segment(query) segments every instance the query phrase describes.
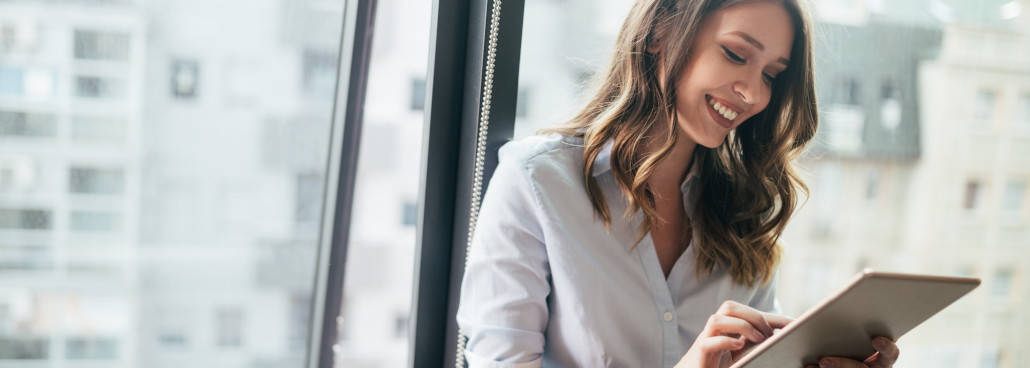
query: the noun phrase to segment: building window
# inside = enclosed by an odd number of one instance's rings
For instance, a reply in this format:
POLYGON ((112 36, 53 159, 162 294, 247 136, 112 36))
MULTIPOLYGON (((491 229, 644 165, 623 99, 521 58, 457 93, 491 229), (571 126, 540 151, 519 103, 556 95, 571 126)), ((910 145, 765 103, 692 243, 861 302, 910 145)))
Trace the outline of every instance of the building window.
POLYGON ((408 328, 408 314, 401 312, 397 312, 394 317, 394 338, 403 338, 407 336, 408 328))
POLYGON ((170 348, 180 348, 185 347, 187 343, 186 338, 184 334, 179 332, 167 332, 159 335, 158 337, 158 341, 162 346, 170 348))
POLYGON ((0 337, 0 359, 5 360, 9 359, 14 360, 40 360, 49 358, 49 339, 45 338, 9 337, 0 337))
POLYGON ((881 92, 880 106, 881 112, 880 117, 882 126, 890 130, 896 129, 900 125, 902 117, 902 106, 899 92, 892 80, 888 80, 882 85, 881 92))
POLYGON ((82 194, 120 194, 124 192, 124 172, 120 169, 105 169, 74 167, 69 170, 69 188, 71 193, 82 194))
POLYGON ((89 30, 76 30, 74 34, 74 54, 77 59, 102 60, 127 60, 129 48, 129 34, 121 32, 108 32, 89 30))
POLYGON ((304 51, 302 58, 302 87, 304 92, 321 96, 330 96, 334 91, 336 81, 337 61, 337 56, 335 52, 331 52, 327 50, 320 50, 308 49, 304 51))
POLYGON ((982 195, 982 184, 975 180, 971 180, 966 182, 963 207, 966 210, 972 211, 977 209, 979 205, 980 198, 982 195))
POLYGON ((1027 182, 1020 180, 1018 181, 1012 181, 1007 184, 1004 194, 1002 205, 1003 211, 1009 213, 1019 213, 1023 206, 1023 202, 1027 192, 1027 182))
POLYGON ((70 216, 70 230, 80 232, 112 232, 117 231, 120 227, 120 216, 114 213, 109 212, 91 211, 71 211, 70 216))
POLYGON ((288 318, 289 322, 287 337, 289 350, 296 352, 303 352, 307 345, 308 335, 308 326, 310 322, 311 309, 310 307, 312 299, 308 294, 294 294, 290 296, 289 314, 288 318))
POLYGON ((415 78, 411 80, 411 99, 410 104, 411 110, 416 111, 421 111, 424 109, 426 94, 426 80, 419 78, 415 78))
POLYGON ((9 111, 0 111, 0 135, 12 136, 35 137, 52 137, 56 135, 56 118, 54 114, 29 113, 9 111))
POLYGON ((833 100, 835 103, 847 105, 861 105, 860 90, 860 86, 858 80, 852 77, 844 77, 839 80, 837 87, 835 90, 835 97, 833 100))
POLYGON ((24 69, 5 66, 0 66, 0 94, 22 96, 25 92, 24 83, 25 75, 24 69))
POLYGON ((987 122, 993 122, 994 118, 996 94, 992 91, 986 90, 981 90, 977 92, 974 109, 974 117, 976 123, 987 122))
POLYGON ((995 271, 991 292, 992 298, 996 302, 1003 303, 1009 300, 1009 297, 1013 280, 1013 271, 1008 268, 1002 268, 995 271))
POLYGON ((403 203, 402 216, 402 224, 405 226, 415 226, 417 221, 418 212, 417 211, 417 204, 413 201, 406 201, 403 203))
POLYGON ((216 329, 217 337, 216 342, 218 347, 239 347, 242 345, 243 325, 243 311, 239 308, 224 308, 216 311, 216 329))
POLYGON ((112 360, 117 358, 117 341, 111 338, 97 337, 70 337, 65 344, 65 355, 68 360, 83 360, 87 359, 98 360, 112 360))
POLYGON ((78 76, 75 80, 75 95, 79 97, 90 98, 118 98, 125 95, 125 85, 124 80, 113 78, 108 78, 92 76, 78 76))
POLYGON ((29 230, 44 230, 51 229, 52 225, 52 213, 50 210, 36 209, 0 209, 0 229, 29 230))
POLYGON ((880 188, 881 181, 880 174, 879 170, 874 169, 870 171, 867 179, 865 192, 867 201, 871 202, 875 201, 878 195, 880 188))
POLYGON ((192 99, 196 97, 197 93, 197 88, 199 76, 199 67, 196 61, 188 60, 173 60, 171 66, 171 78, 170 83, 172 96, 179 99, 192 99))
POLYGON ((1023 93, 1019 98, 1017 109, 1017 116, 1015 121, 1015 125, 1021 129, 1025 131, 1030 131, 1030 93, 1023 93))
POLYGON ((307 173, 297 175, 296 188, 295 221, 299 223, 306 223, 317 222, 320 218, 323 195, 324 180, 322 176, 316 173, 307 173))

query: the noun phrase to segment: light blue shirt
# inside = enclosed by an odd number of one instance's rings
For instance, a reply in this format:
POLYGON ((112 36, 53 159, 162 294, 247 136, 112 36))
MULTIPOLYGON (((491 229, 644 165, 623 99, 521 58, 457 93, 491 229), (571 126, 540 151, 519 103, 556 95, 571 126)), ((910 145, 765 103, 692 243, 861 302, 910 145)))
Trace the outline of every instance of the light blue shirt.
MULTIPOLYGON (((610 170, 611 143, 597 156, 592 173, 606 199, 612 218, 610 232, 595 215, 583 183, 582 139, 553 135, 528 137, 505 144, 500 151, 500 161, 484 197, 463 280, 457 322, 468 339, 465 352, 469 367, 673 367, 682 357, 704 327, 709 316, 726 300, 733 300, 766 311, 778 311, 773 283, 756 289, 738 285, 721 269, 701 280, 695 274, 695 246, 688 246, 665 279, 650 233, 634 248, 642 213, 629 220, 622 216, 627 204, 610 170)), ((688 189, 697 172, 690 172, 680 187, 686 204, 694 200, 688 189)))

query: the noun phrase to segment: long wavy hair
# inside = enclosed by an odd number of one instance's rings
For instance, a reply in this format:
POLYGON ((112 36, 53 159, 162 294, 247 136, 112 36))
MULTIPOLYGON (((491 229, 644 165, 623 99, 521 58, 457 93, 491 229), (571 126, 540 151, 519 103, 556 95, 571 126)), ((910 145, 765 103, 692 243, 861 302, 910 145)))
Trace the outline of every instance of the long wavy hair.
POLYGON ((602 192, 592 175, 593 162, 608 141, 613 141, 611 167, 618 185, 629 203, 623 217, 629 218, 641 210, 645 216, 638 230, 637 245, 659 220, 653 195, 646 185, 658 164, 674 147, 680 134, 677 123, 675 85, 689 57, 691 47, 705 17, 717 10, 750 1, 776 1, 786 9, 793 23, 794 37, 790 56, 791 66, 778 76, 766 109, 748 119, 729 134, 721 145, 711 150, 698 144, 693 155, 693 165, 700 165, 696 188, 699 192, 692 217, 683 220, 699 241, 696 265, 699 278, 709 275, 719 266, 723 267, 737 284, 752 286, 770 281, 780 257, 779 239, 799 200, 800 193, 809 191, 791 164, 814 135, 818 124, 814 85, 810 17, 798 0, 637 0, 619 32, 614 54, 595 94, 581 111, 565 125, 541 132, 582 137, 585 145, 583 177, 595 214, 610 228, 612 218, 602 192), (653 153, 648 150, 647 136, 656 126, 669 133, 662 147, 653 153), (655 54, 647 51, 657 42, 662 42, 662 52, 655 54))

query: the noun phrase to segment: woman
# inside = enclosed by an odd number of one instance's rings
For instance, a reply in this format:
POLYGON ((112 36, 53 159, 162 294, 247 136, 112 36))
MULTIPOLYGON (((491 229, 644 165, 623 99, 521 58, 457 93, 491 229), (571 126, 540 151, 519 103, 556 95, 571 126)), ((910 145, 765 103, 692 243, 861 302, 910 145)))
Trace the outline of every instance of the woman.
MULTIPOLYGON (((791 321, 777 313, 773 280, 780 251, 777 241, 794 209, 801 183, 789 164, 813 136, 817 127, 809 22, 796 1, 670 0, 637 0, 618 37, 615 54, 597 95, 567 126, 505 145, 483 202, 462 287, 457 321, 468 339, 465 355, 471 367, 724 367, 791 321)), ((827 356, 818 363, 825 367, 891 367, 897 356, 897 346, 886 338, 872 341, 878 353, 863 362, 827 356)))

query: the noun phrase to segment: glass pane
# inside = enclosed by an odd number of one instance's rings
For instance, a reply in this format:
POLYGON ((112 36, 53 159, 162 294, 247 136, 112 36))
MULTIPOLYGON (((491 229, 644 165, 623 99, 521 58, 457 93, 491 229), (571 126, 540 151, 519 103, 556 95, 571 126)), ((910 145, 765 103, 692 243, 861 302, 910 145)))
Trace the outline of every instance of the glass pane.
POLYGON ((339 367, 402 367, 407 365, 409 346, 409 323, 414 265, 418 191, 427 78, 426 71, 432 3, 427 1, 380 0, 378 4, 371 56, 366 100, 346 269, 342 313, 342 322, 335 364, 339 367))
POLYGON ((0 4, 0 367, 302 367, 308 342, 315 265, 344 1, 313 0, 265 1, 96 0, 92 1, 10 1, 0 4))
MULTIPOLYGON (((835 290, 863 267, 889 271, 983 277, 985 285, 903 338, 900 366, 1014 367, 1030 358, 1025 342, 1030 336, 1030 325, 1004 319, 1030 307, 1030 296, 1021 292, 1028 264, 1019 260, 1030 259, 1030 224, 1011 220, 1027 205, 1025 180, 1030 162, 1030 138, 1026 133, 1030 87, 1022 71, 996 69, 1011 59, 1013 50, 1026 50, 1030 44, 1030 14, 1025 3, 996 0, 975 2, 918 0, 914 1, 822 1, 814 2, 816 83, 820 112, 819 133, 799 163, 811 191, 810 200, 795 214, 784 235, 785 255, 780 266, 779 297, 785 312, 796 317, 835 290), (991 308, 992 294, 1009 300, 1004 306, 991 308), (960 344, 945 336, 966 336, 960 344)), ((535 1, 527 1, 521 59, 516 137, 523 137, 567 121, 584 106, 593 79, 606 68, 618 31, 632 1, 535 1)))

